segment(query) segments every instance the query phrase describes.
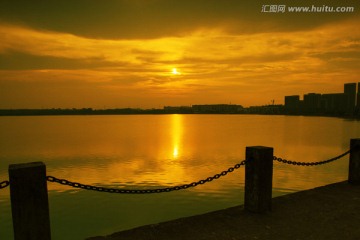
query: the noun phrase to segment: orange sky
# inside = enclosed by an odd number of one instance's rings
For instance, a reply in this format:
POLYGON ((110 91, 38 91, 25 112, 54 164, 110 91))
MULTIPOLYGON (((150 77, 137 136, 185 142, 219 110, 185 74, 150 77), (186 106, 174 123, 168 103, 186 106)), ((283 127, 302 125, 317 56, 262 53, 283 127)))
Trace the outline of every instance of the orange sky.
POLYGON ((295 1, 279 3, 289 6, 322 6, 324 2, 329 6, 352 6, 356 9, 351 13, 261 13, 262 3, 243 3, 233 0, 222 1, 208 0, 154 0, 64 1, 60 3, 55 1, 20 1, 0 0, 0 108, 70 108, 75 107, 112 108, 123 107, 160 108, 166 105, 184 105, 214 103, 233 103, 245 106, 269 104, 274 98, 275 103, 283 103, 284 96, 312 92, 326 93, 343 91, 343 82, 359 82, 360 56, 360 5, 359 1, 334 1, 295 1))

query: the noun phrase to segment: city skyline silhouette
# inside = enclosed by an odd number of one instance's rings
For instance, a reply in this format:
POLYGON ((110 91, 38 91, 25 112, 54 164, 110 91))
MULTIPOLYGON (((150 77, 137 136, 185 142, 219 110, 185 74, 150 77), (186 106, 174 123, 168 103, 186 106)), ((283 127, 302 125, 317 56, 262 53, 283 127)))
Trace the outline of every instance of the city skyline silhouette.
POLYGON ((139 114, 273 114, 296 115, 334 116, 360 117, 360 83, 345 83, 343 93, 328 93, 324 94, 318 93, 305 93, 300 101, 300 95, 284 96, 284 104, 277 104, 273 101, 269 104, 257 106, 244 107, 239 104, 201 104, 186 106, 163 106, 163 108, 153 108, 149 109, 133 108, 95 109, 91 108, 78 108, 64 109, 60 108, 40 109, 0 109, 0 116, 17 115, 116 115, 139 114))

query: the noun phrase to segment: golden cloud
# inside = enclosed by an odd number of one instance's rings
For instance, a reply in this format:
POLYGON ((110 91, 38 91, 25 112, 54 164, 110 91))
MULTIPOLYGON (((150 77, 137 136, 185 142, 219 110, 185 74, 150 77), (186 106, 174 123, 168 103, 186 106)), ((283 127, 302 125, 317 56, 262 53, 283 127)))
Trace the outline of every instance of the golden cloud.
POLYGON ((235 35, 220 28, 197 30, 180 37, 169 37, 141 40, 133 39, 127 40, 121 39, 117 40, 91 39, 65 33, 53 32, 12 25, 0 24, 0 53, 4 54, 12 51, 25 53, 34 56, 60 58, 64 61, 74 59, 85 62, 97 59, 99 65, 94 64, 88 69, 85 65, 78 69, 65 69, 39 68, 32 70, 7 71, 3 69, 3 81, 12 80, 61 81, 65 79, 69 81, 100 82, 104 84, 95 86, 104 88, 141 89, 146 92, 160 92, 170 97, 174 92, 189 93, 189 97, 199 89, 208 88, 208 93, 217 88, 217 92, 225 96, 230 89, 235 89, 244 96, 250 96, 260 85, 265 92, 270 90, 271 94, 280 94, 286 89, 298 93, 307 90, 312 83, 316 86, 331 79, 338 78, 341 82, 354 81, 358 76, 360 45, 360 34, 357 21, 346 21, 322 26, 312 30, 293 32, 262 33, 235 35), (170 72, 176 67, 182 74, 175 75, 170 72), (274 83, 278 86, 275 90, 274 83))

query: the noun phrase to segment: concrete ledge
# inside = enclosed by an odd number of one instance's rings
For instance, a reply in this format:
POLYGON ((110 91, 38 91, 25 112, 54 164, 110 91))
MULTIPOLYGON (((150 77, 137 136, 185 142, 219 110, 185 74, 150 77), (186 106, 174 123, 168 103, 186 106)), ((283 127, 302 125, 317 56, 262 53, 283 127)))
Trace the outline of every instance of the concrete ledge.
POLYGON ((243 205, 204 214, 151 225, 144 226, 133 229, 115 233, 105 237, 96 237, 88 238, 88 240, 125 240, 129 239, 144 240, 227 240, 273 239, 280 240, 322 240, 356 240, 360 239, 360 186, 355 186, 351 185, 346 182, 341 182, 309 190, 299 192, 279 197, 273 198, 272 205, 272 211, 264 214, 259 214, 249 213, 243 210, 243 205))

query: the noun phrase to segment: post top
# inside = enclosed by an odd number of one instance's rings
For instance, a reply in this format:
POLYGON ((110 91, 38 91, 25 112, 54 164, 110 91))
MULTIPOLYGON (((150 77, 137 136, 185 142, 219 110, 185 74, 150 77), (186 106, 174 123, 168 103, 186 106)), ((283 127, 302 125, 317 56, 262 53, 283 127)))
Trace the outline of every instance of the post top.
POLYGON ((267 149, 274 149, 272 147, 260 146, 250 146, 245 148, 260 149, 258 150, 267 149))
POLYGON ((9 170, 21 169, 32 168, 40 167, 44 167, 46 165, 42 162, 31 162, 27 163, 13 164, 11 164, 9 166, 9 170))

